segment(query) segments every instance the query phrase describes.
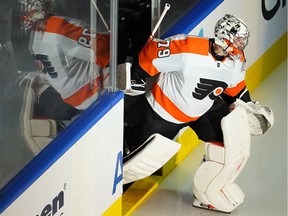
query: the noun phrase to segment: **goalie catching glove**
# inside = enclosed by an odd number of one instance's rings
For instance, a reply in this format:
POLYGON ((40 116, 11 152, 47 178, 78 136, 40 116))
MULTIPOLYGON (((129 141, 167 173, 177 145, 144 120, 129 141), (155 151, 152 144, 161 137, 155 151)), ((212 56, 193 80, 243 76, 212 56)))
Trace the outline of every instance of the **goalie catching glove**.
POLYGON ((245 108, 248 115, 248 119, 250 128, 250 134, 256 136, 262 135, 266 133, 269 129, 271 129, 274 124, 274 115, 272 110, 269 106, 263 105, 263 106, 257 101, 244 102, 244 101, 237 99, 235 103, 233 104, 236 106, 241 106, 245 108))

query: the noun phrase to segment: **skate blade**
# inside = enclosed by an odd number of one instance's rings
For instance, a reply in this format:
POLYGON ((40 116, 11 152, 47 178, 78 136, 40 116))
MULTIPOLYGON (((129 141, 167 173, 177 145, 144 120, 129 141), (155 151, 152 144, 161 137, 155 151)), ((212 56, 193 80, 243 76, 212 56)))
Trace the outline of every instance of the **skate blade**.
POLYGON ((197 208, 205 209, 206 210, 213 211, 221 213, 231 214, 231 212, 228 212, 220 210, 209 204, 208 205, 206 204, 201 203, 196 197, 193 203, 193 206, 197 208))

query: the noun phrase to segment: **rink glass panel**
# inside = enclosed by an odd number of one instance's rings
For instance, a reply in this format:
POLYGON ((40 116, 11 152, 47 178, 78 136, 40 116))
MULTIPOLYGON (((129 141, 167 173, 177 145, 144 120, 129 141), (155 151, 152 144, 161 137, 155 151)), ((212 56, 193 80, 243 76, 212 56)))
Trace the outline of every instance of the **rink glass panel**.
MULTIPOLYGON (((0 27, 1 31, 0 38, 0 109, 0 180, 0 189, 8 182, 40 152, 32 151, 22 129, 26 127, 27 121, 23 121, 23 108, 27 102, 27 91, 32 90, 30 86, 22 82, 24 77, 28 74, 38 73, 35 62, 28 49, 29 39, 29 35, 20 30, 20 24, 19 9, 17 4, 17 0, 0 0, 0 27)), ((90 0, 55 0, 56 5, 53 11, 57 15, 80 19, 88 24, 94 32, 105 33, 108 31, 102 19, 110 26, 110 5, 109 1, 101 0, 94 0, 102 16, 101 19, 94 5, 90 0)), ((37 112, 44 115, 43 113, 48 114, 47 119, 61 119, 61 115, 67 115, 71 111, 70 107, 59 105, 53 94, 50 96, 51 101, 47 101, 41 106, 37 106, 37 112)), ((71 119, 68 124, 74 121, 76 117, 81 115, 82 111, 73 113, 69 118, 71 119), (74 118, 70 118, 74 114, 78 114, 74 118)), ((55 135, 48 135, 51 141, 62 132, 58 130, 55 135)), ((30 117, 33 118, 33 104, 31 104, 31 113, 30 117)), ((100 91, 101 96, 105 91, 100 91)), ((115 58, 110 61, 116 61, 115 58)))

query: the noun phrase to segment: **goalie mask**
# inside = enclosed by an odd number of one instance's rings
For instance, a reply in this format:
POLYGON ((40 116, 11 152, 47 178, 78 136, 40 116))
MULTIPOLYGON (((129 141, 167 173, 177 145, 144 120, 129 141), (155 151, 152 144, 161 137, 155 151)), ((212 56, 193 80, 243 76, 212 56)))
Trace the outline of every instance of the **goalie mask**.
POLYGON ((53 7, 54 0, 18 0, 19 9, 20 9, 21 24, 21 28, 25 31, 29 30, 34 24, 36 22, 41 19, 45 18, 51 11, 53 7))
POLYGON ((220 46, 221 46, 223 50, 225 50, 229 51, 229 47, 235 48, 241 51, 243 51, 245 47, 246 47, 248 43, 249 33, 248 29, 245 23, 240 19, 232 15, 227 14, 217 22, 215 26, 214 32, 216 37, 215 39, 215 43, 220 46))

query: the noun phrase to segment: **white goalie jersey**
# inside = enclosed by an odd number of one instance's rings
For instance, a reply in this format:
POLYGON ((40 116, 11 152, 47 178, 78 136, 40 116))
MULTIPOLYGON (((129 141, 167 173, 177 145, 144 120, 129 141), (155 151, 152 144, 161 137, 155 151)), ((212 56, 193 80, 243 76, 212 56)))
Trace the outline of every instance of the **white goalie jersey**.
POLYGON ((77 19, 73 19, 65 17, 51 16, 44 21, 39 22, 31 33, 30 40, 29 49, 36 59, 38 69, 45 74, 48 81, 61 95, 64 101, 78 109, 85 109, 98 98, 98 94, 102 87, 101 69, 107 66, 109 62, 109 34, 92 34, 85 23, 77 19))
POLYGON ((152 108, 163 118, 168 121, 179 124, 194 121, 196 120, 210 109, 217 97, 224 92, 226 94, 232 96, 236 96, 239 92, 245 88, 246 84, 244 80, 246 72, 243 69, 245 61, 243 52, 240 52, 238 56, 233 59, 227 57, 220 61, 214 58, 210 52, 210 43, 208 38, 203 38, 186 35, 176 35, 164 40, 155 39, 144 46, 139 55, 139 64, 150 76, 154 76, 160 72, 157 83, 153 85, 151 92, 147 97, 152 108))

